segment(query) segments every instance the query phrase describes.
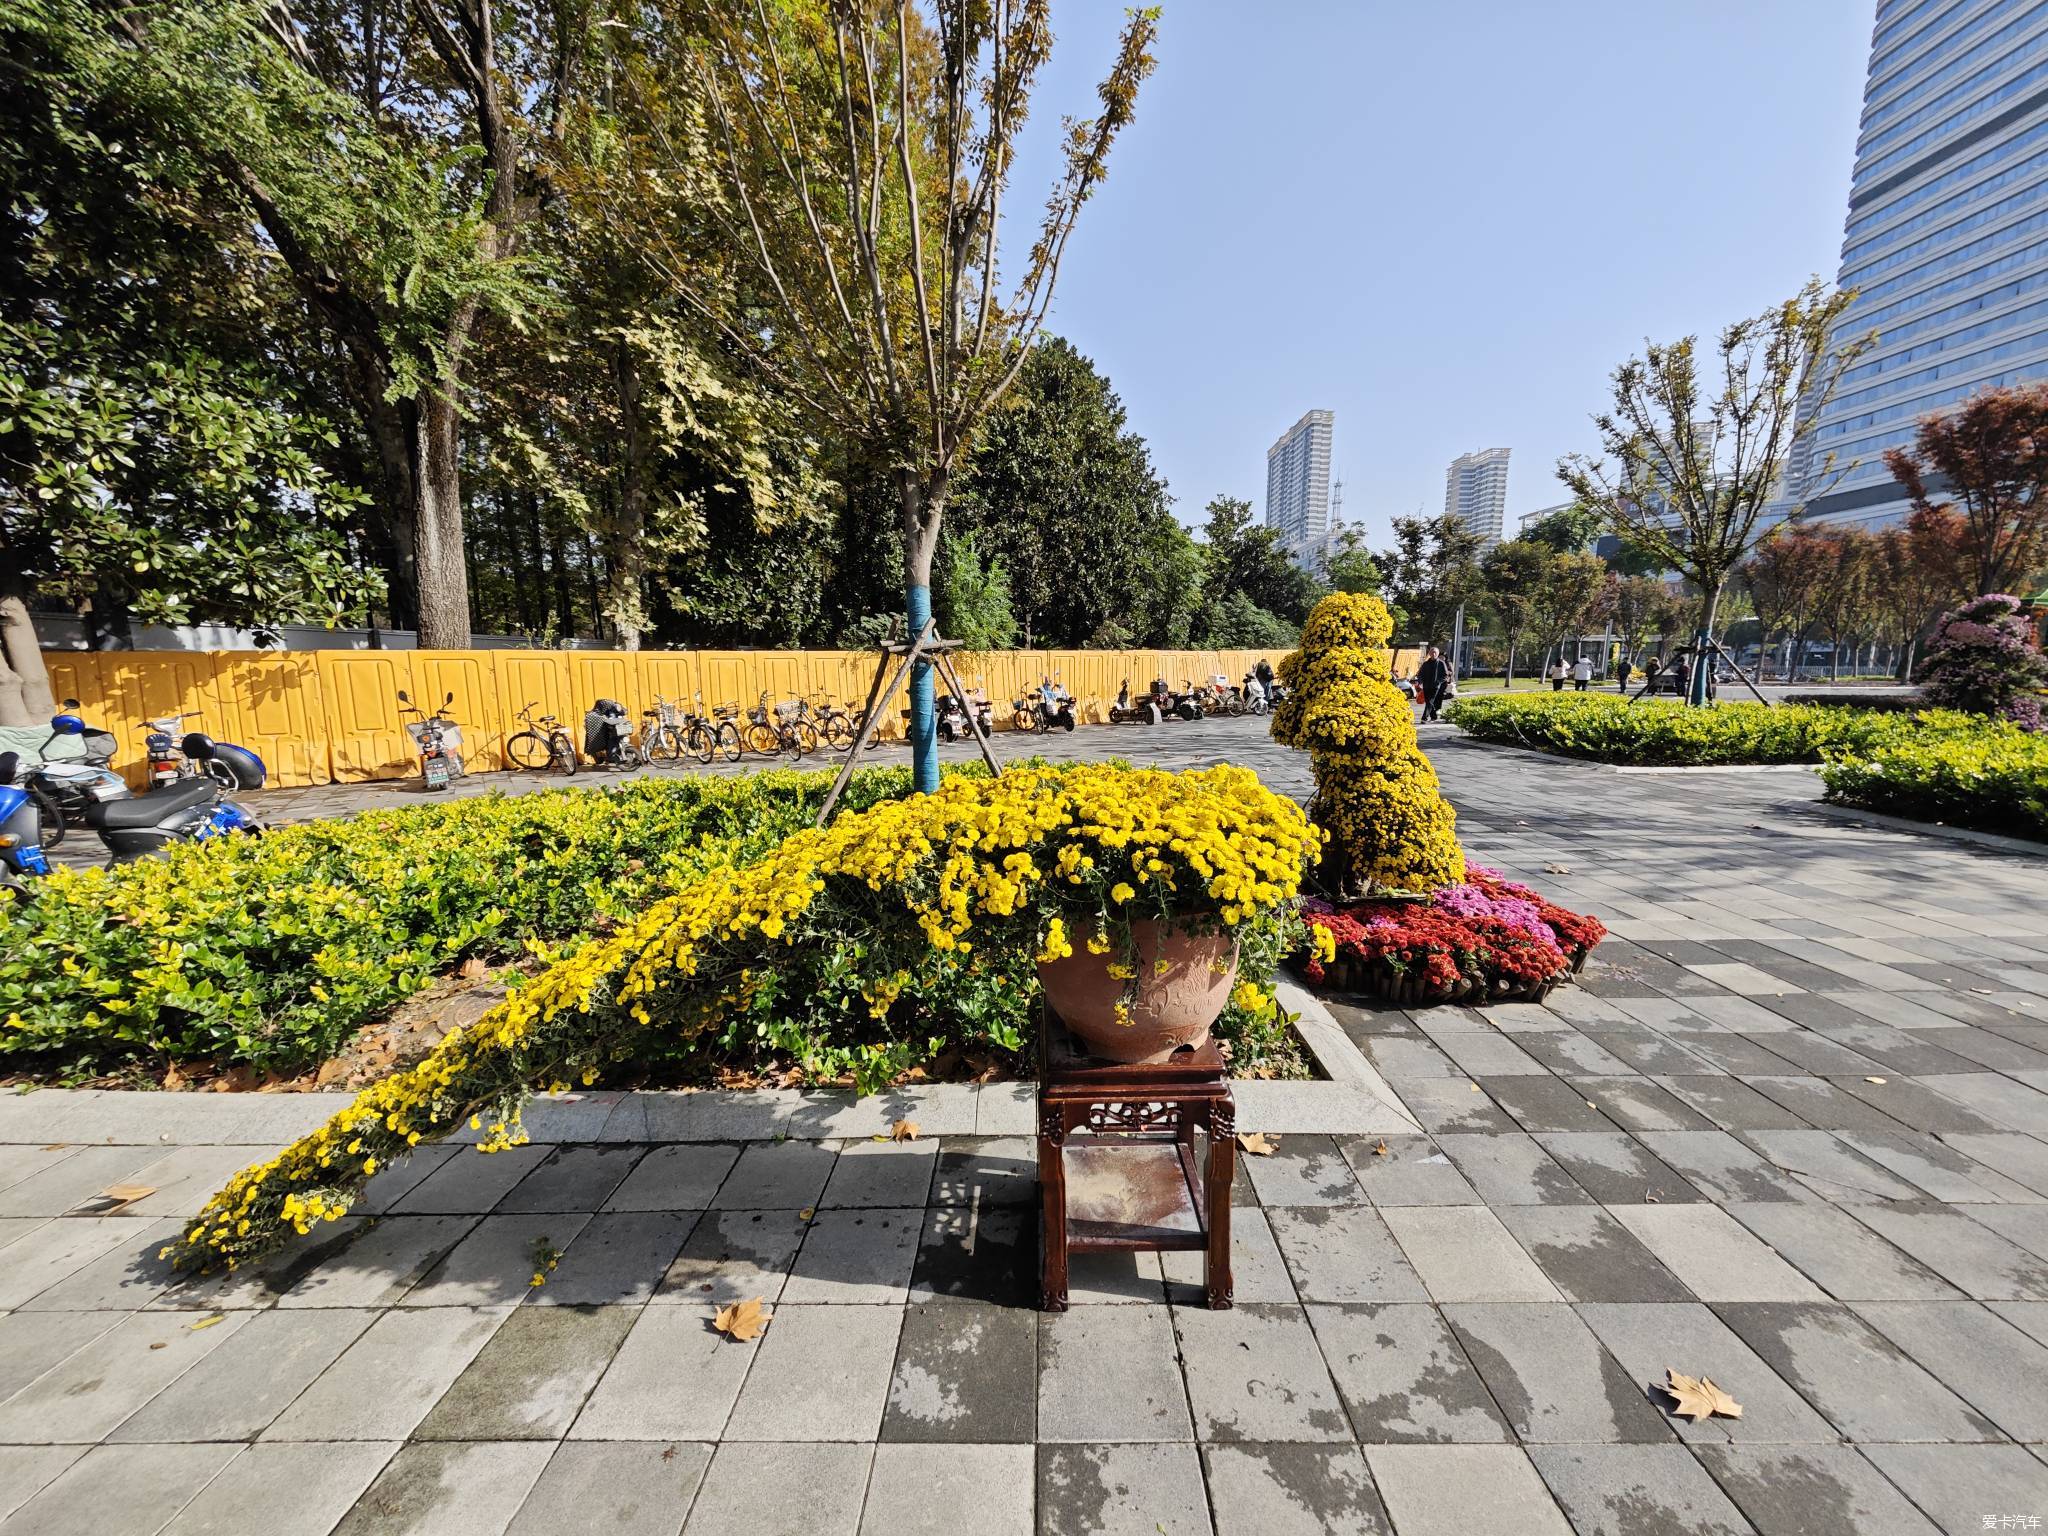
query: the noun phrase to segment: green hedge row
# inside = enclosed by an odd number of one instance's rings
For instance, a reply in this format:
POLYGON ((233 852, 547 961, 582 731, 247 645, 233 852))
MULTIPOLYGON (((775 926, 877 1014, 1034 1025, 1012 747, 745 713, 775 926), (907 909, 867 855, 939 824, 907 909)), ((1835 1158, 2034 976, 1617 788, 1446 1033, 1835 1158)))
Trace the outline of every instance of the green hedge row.
MULTIPOLYGON (((619 787, 463 798, 283 828, 264 836, 176 847, 166 856, 112 870, 58 871, 0 917, 0 1073, 71 1079, 139 1062, 204 1061, 292 1073, 323 1061, 353 1032, 469 956, 503 962, 530 946, 561 945, 631 914, 714 861, 748 861, 815 817, 831 775, 785 771, 733 777, 684 776, 636 781, 619 787)), ((908 770, 882 767, 857 773, 846 802, 854 809, 908 792, 908 770)))
POLYGON ((1863 752, 1831 756, 1821 769, 1830 800, 1882 813, 2048 841, 2048 737, 1997 724, 1972 737, 1926 737, 1888 743, 1863 752))
POLYGON ((1949 711, 1894 712, 1821 705, 1776 705, 1728 701, 1698 710, 1675 700, 1628 700, 1615 695, 1571 694, 1477 696, 1456 701, 1447 718, 1480 739, 1624 766, 1708 766, 1813 763, 1840 753, 1865 753, 1891 742, 1935 736, 1972 736, 1995 728, 1982 718, 1949 711))

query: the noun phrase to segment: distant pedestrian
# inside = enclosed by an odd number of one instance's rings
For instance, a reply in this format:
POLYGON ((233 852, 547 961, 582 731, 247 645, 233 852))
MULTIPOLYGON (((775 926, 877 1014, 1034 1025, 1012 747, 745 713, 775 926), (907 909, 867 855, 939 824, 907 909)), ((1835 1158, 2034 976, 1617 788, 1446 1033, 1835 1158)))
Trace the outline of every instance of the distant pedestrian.
POLYGON ((1663 664, 1660 657, 1653 655, 1645 664, 1643 671, 1643 693, 1654 697, 1660 685, 1663 664))
POLYGON ((1672 691, 1682 699, 1689 700, 1691 688, 1691 658, 1687 652, 1681 651, 1675 654, 1671 664, 1670 671, 1673 681, 1672 691))
POLYGON ((1553 692, 1561 692, 1570 674, 1570 668, 1560 655, 1558 659, 1549 670, 1548 674, 1553 688, 1553 692))
POLYGON ((1450 683, 1450 668, 1433 644, 1426 648, 1425 656, 1418 668, 1416 681, 1424 706, 1423 723, 1436 721, 1450 683))
POLYGON ((1572 669, 1572 677, 1575 692, 1587 692, 1594 671, 1589 657, 1582 655, 1574 663, 1572 669))
POLYGON ((1617 693, 1626 694, 1632 669, 1632 664, 1628 657, 1624 655, 1618 658, 1616 666, 1617 693))

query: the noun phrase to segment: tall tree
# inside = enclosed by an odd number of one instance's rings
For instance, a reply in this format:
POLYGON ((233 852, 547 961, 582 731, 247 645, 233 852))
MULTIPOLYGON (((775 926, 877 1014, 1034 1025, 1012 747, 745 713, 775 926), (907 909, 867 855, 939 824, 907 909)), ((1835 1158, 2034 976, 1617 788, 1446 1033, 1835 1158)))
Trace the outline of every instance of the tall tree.
POLYGON ((1819 535, 1824 557, 1824 571, 1815 596, 1814 615, 1830 646, 1830 680, 1839 680, 1843 643, 1867 634, 1876 610, 1872 591, 1875 552, 1873 535, 1858 528, 1823 530, 1819 535))
POLYGON ((1513 687, 1516 646, 1534 618, 1548 569, 1557 554, 1551 546, 1527 538, 1506 541, 1488 550, 1479 563, 1487 606, 1497 621, 1507 648, 1506 687, 1513 687))
POLYGON ((1884 461, 1920 511, 1959 511, 1962 542, 1974 579, 1972 596, 2012 591, 2037 574, 2048 551, 2048 383, 1980 391, 1955 412, 1922 420, 1910 448, 1888 449, 1884 461))
MULTIPOLYGON (((1695 651, 1705 657, 1725 582, 1764 533, 1763 514, 1792 489, 1794 516, 1833 470, 1830 454, 1800 488, 1786 487, 1783 478, 1794 447, 1811 436, 1820 407, 1832 397, 1844 372, 1870 341, 1841 342, 1832 335, 1854 294, 1828 291, 1815 279, 1785 303, 1722 330, 1710 365, 1703 369, 1694 336, 1667 345, 1651 343, 1612 374, 1612 408, 1593 417, 1602 456, 1570 455, 1559 461, 1558 476, 1583 505, 1598 510, 1609 528, 1689 579, 1700 595, 1695 651)), ((1706 703, 1709 668, 1693 667, 1691 703, 1706 703)))
POLYGON ((1376 559, 1367 549, 1363 529, 1352 527, 1340 533, 1336 547, 1324 562, 1324 576, 1331 590, 1378 596, 1385 582, 1385 575, 1376 559))
POLYGON ((1379 557, 1395 604, 1406 618, 1406 638, 1421 643, 1443 643, 1449 640, 1458 608, 1476 596, 1482 587, 1478 562, 1482 539, 1454 514, 1392 519, 1395 547, 1379 557))
POLYGON ((1603 562, 1590 554, 1556 554, 1547 562, 1533 596, 1531 622, 1544 656, 1561 649, 1563 642, 1605 618, 1605 604, 1610 601, 1609 574, 1603 562))
POLYGON ((1234 593, 1297 630, 1323 589, 1318 579, 1295 564, 1282 545, 1278 530, 1252 522, 1251 504, 1243 499, 1219 494, 1208 503, 1204 534, 1208 567, 1205 589, 1212 609, 1234 593))
MULTIPOLYGON (((1013 289, 999 289, 998 256, 1003 200, 1033 87, 1053 44, 1048 0, 893 0, 793 0, 777 7, 743 0, 687 0, 681 8, 692 40, 690 86, 702 109, 703 132, 676 145, 678 175, 714 165, 725 196, 709 208, 763 307, 737 306, 733 286, 676 274, 683 292, 735 350, 847 439, 873 445, 894 468, 905 605, 913 631, 930 619, 933 557, 954 483, 985 420, 1023 369, 1043 323, 1081 208, 1103 177, 1112 143, 1132 119, 1138 86, 1151 70, 1156 11, 1131 13, 1092 119, 1067 126, 1062 171, 1013 289)), ((932 669, 920 663, 911 682, 911 740, 917 789, 938 787, 932 669)))
POLYGON ((1767 645, 1774 635, 1784 634, 1789 639, 1788 674, 1796 677, 1802 664, 1805 640, 1814 617, 1822 586, 1836 561, 1819 530, 1795 526, 1784 530, 1758 544, 1740 568, 1741 577, 1752 597, 1761 629, 1760 644, 1767 645))

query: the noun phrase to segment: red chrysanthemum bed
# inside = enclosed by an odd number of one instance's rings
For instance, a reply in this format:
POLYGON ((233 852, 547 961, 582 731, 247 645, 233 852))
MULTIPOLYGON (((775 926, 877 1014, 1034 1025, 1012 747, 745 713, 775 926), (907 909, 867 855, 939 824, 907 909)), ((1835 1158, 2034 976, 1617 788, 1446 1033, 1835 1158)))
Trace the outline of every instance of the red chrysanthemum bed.
POLYGON ((1298 964, 1308 982, 1329 990, 1368 994, 1406 1005, 1474 1001, 1537 1000, 1572 975, 1607 932, 1598 919, 1573 912, 1493 870, 1468 865, 1466 882, 1442 888, 1426 898, 1369 900, 1340 906, 1312 897, 1301 908, 1314 942, 1298 964))

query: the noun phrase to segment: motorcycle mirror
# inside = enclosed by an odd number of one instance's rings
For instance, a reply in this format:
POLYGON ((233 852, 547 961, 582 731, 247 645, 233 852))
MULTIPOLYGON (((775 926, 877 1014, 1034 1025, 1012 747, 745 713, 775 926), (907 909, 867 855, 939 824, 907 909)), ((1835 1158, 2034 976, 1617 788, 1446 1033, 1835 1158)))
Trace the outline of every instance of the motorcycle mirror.
POLYGON ((62 703, 62 707, 66 712, 78 710, 81 706, 80 701, 75 698, 66 698, 62 703))
POLYGON ((452 705, 455 696, 452 690, 446 693, 444 700, 444 705, 452 705))
POLYGON ((397 693, 397 698, 401 703, 409 705, 412 702, 407 692, 400 689, 397 693))

